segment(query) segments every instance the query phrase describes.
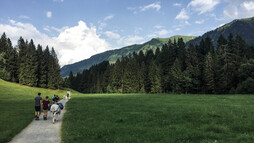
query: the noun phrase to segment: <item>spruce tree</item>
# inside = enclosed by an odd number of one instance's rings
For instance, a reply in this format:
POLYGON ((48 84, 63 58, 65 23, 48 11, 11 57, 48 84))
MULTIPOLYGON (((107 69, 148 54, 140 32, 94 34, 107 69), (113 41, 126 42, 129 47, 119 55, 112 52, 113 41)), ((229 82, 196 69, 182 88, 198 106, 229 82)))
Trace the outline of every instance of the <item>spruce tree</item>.
POLYGON ((155 60, 152 60, 149 65, 149 74, 148 74, 151 86, 150 92, 153 93, 161 93, 162 91, 161 85, 160 74, 159 69, 155 63, 155 60))
POLYGON ((40 83, 40 87, 44 88, 48 88, 48 80, 49 76, 48 78, 49 72, 49 65, 50 53, 49 48, 47 45, 46 48, 43 52, 43 59, 41 65, 41 74, 40 83))
POLYGON ((39 45, 37 47, 36 53, 38 65, 37 72, 36 71, 37 75, 37 86, 40 87, 41 87, 43 83, 42 79, 44 67, 44 65, 43 65, 45 61, 42 60, 44 60, 43 58, 43 54, 42 47, 43 46, 39 45))
POLYGON ((176 59, 171 69, 170 74, 171 80, 172 92, 175 93, 181 93, 183 89, 182 88, 182 84, 181 86, 183 79, 182 74, 181 67, 180 63, 178 59, 176 59))
POLYGON ((52 48, 50 55, 48 66, 48 87, 54 89, 59 89, 61 87, 62 83, 62 79, 60 73, 60 66, 58 62, 57 56, 55 52, 54 48, 52 48))
POLYGON ((214 61, 212 55, 212 54, 210 51, 205 58, 204 69, 204 76, 206 77, 204 77, 206 85, 206 93, 215 93, 215 76, 214 61))
POLYGON ((189 46, 187 50, 186 61, 186 65, 187 65, 185 73, 191 80, 192 81, 190 87, 189 92, 192 93, 197 93, 199 92, 201 88, 200 81, 201 72, 199 67, 200 59, 198 57, 198 53, 197 49, 193 44, 189 44, 189 46))
POLYGON ((27 80, 26 78, 27 82, 27 85, 32 86, 37 86, 38 79, 37 76, 38 66, 36 50, 35 46, 33 42, 33 40, 31 40, 28 46, 27 57, 26 61, 27 65, 26 63, 27 80))
POLYGON ((18 41, 18 52, 19 50, 18 55, 18 79, 20 84, 24 84, 27 85, 28 83, 27 81, 28 77, 29 69, 27 69, 28 61, 28 44, 26 43, 25 42, 23 38, 21 36, 20 39, 18 41))

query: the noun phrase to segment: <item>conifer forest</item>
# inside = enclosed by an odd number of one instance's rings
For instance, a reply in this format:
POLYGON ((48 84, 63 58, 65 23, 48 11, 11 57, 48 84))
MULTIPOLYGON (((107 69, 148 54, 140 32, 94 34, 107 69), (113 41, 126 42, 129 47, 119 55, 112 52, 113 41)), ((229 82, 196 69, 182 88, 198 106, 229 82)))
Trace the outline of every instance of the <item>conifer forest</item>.
POLYGON ((170 41, 161 48, 157 48, 155 51, 149 50, 145 52, 141 51, 137 53, 133 53, 116 61, 116 63, 110 64, 107 60, 101 63, 93 66, 89 69, 85 70, 81 73, 74 75, 70 72, 69 77, 64 79, 65 85, 66 86, 84 93, 183 93, 194 94, 198 93, 209 94, 227 94, 244 93, 246 94, 254 92, 254 75, 252 74, 254 70, 254 48, 246 43, 241 36, 230 34, 227 38, 221 35, 217 40, 217 45, 213 45, 211 37, 207 37, 201 40, 199 44, 195 45, 191 44, 186 45, 181 38, 170 41))

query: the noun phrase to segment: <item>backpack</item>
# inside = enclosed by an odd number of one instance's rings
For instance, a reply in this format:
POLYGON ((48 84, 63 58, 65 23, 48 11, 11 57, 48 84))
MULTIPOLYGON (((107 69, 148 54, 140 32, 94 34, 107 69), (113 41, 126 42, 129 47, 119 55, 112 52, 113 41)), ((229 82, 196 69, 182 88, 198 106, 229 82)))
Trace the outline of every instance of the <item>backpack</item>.
POLYGON ((52 104, 50 104, 48 108, 49 112, 52 104))
POLYGON ((64 108, 64 107, 62 103, 57 103, 57 106, 58 104, 61 110, 64 108))

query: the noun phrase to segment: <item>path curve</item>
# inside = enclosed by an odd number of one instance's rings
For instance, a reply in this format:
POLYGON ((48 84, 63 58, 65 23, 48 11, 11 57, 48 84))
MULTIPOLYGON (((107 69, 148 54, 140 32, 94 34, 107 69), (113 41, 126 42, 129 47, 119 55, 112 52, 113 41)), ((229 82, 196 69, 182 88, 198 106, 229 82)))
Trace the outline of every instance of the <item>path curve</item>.
MULTIPOLYGON (((43 120, 43 114, 40 115, 40 121, 34 120, 24 129, 9 142, 10 143, 53 143, 59 143, 61 142, 61 138, 60 133, 62 122, 62 118, 65 112, 65 107, 64 108, 61 112, 60 119, 53 124, 52 123, 52 116, 50 110, 48 113, 48 120, 43 120)), ((64 100, 64 99, 58 102, 62 103, 65 106, 65 103, 69 100, 64 100)))

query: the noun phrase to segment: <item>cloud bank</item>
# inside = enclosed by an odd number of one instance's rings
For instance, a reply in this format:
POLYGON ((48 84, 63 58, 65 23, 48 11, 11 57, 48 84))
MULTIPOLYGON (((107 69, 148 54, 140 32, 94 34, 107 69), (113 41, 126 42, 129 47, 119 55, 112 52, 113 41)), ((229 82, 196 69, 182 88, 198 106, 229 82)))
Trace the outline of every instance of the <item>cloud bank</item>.
POLYGON ((88 27, 85 22, 79 21, 77 26, 67 28, 67 27, 63 28, 57 37, 50 37, 46 34, 42 33, 35 27, 29 23, 25 23, 17 22, 13 20, 9 20, 9 24, 0 24, 0 33, 5 32, 7 36, 11 39, 14 44, 12 45, 16 45, 18 39, 21 35, 25 39, 33 39, 36 44, 41 44, 44 48, 48 45, 56 50, 58 55, 59 61, 61 66, 72 63, 89 58, 93 55, 110 49, 109 44, 105 40, 100 38, 96 31, 96 27, 88 27))

